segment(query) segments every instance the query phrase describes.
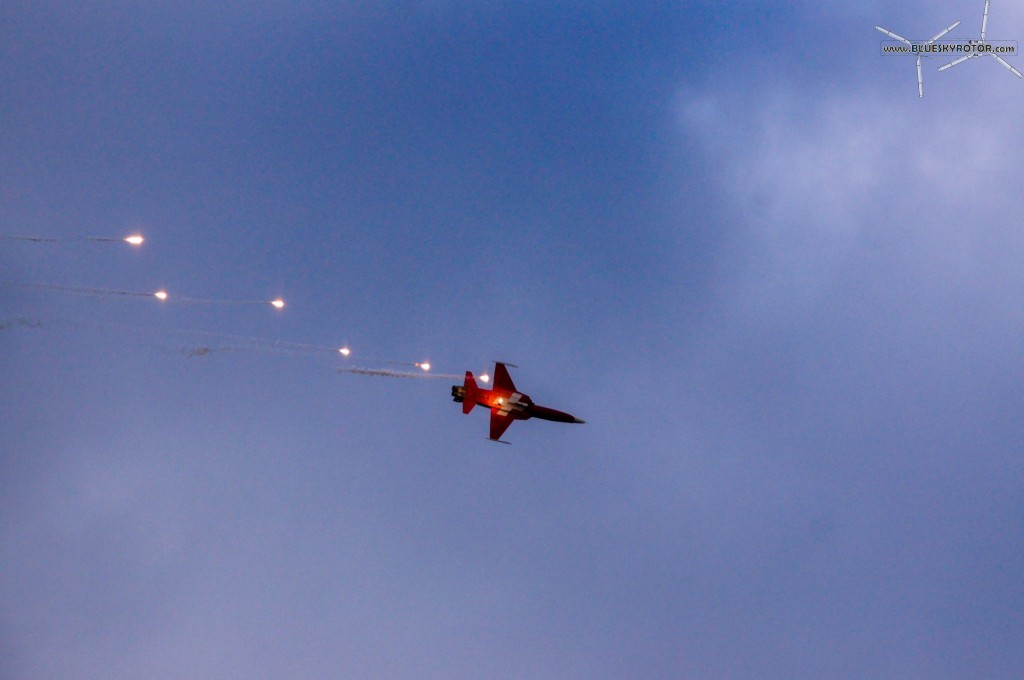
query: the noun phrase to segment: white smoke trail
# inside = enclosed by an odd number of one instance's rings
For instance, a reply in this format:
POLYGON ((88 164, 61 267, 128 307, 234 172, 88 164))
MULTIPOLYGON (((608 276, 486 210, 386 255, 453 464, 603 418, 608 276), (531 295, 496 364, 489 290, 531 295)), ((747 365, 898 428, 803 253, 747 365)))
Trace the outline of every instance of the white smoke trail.
POLYGON ((269 305, 277 309, 283 309, 285 305, 284 301, 279 298, 272 300, 248 300, 207 298, 172 295, 163 289, 152 292, 133 291, 127 290, 67 286, 48 284, 36 284, 4 283, 0 286, 11 287, 33 290, 105 297, 123 296, 136 297, 150 297, 165 302, 171 302, 188 304, 237 305, 247 306, 254 305, 269 305))
POLYGON ((40 243, 48 243, 52 244, 67 243, 97 242, 102 243, 125 243, 135 246, 141 245, 145 240, 142 236, 136 234, 126 237, 103 237, 97 236, 60 238, 33 236, 9 235, 0 235, 0 241, 6 241, 40 243))
POLYGON ((42 322, 38 320, 25 317, 17 317, 17 318, 0 321, 0 330, 6 330, 17 327, 20 328, 28 328, 33 329, 42 327, 42 322))
POLYGON ((451 374, 434 374, 426 372, 406 372, 396 371, 389 369, 376 369, 357 367, 350 368, 339 368, 335 370, 339 373, 346 373, 370 376, 396 378, 421 379, 461 379, 463 376, 451 374))
POLYGON ((4 286, 35 290, 106 297, 117 296, 146 297, 158 297, 157 293, 142 292, 113 289, 107 289, 84 287, 75 287, 45 284, 26 284, 6 283, 4 286))

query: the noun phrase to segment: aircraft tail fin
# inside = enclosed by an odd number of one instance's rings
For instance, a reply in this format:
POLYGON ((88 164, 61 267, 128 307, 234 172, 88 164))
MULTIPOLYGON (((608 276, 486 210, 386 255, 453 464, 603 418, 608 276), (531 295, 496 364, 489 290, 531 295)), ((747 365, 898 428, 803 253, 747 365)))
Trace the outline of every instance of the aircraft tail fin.
POLYGON ((518 391, 507 370, 506 366, 515 366, 502 362, 495 362, 494 380, 493 385, 495 389, 511 392, 516 392, 518 391))
POLYGON ((469 414, 476 404, 476 400, 478 389, 477 384, 473 375, 470 371, 466 371, 464 383, 464 395, 462 405, 463 414, 469 414))

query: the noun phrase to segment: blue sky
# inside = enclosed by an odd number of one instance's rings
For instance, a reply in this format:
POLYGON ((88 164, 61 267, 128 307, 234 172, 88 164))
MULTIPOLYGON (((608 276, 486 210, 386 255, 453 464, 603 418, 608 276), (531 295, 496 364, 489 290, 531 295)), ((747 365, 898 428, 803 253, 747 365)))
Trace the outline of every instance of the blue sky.
MULTIPOLYGON (((952 39, 976 37, 983 3, 798 3, 782 8, 763 3, 369 2, 19 3, 0 10, 0 233, 60 238, 145 233, 146 246, 0 241, 0 565, 0 676, 14 678, 205 677, 502 678, 1019 678, 1024 671, 1022 425, 1024 234, 1020 228, 1021 82, 989 59, 940 72, 926 59, 924 100, 917 99, 913 58, 881 57, 875 23, 917 40, 961 19, 952 39), (431 362, 439 373, 484 372, 495 358, 519 364, 512 376, 536 401, 586 418, 584 427, 530 421, 509 429, 510 448, 487 444, 484 414, 461 415, 444 382, 338 375, 338 365, 380 365, 362 358, 431 362), (32 289, 32 284, 169 292, 199 298, 288 300, 286 310, 69 295, 32 289), (273 341, 352 346, 352 359, 287 350, 273 341)), ((1024 32, 1024 9, 996 0, 988 36, 1012 40, 1024 32)))

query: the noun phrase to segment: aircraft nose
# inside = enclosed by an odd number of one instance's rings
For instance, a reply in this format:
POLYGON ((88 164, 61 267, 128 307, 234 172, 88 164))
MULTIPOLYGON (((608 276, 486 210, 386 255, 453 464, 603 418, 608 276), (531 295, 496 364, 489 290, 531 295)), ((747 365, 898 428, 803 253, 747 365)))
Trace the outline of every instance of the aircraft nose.
POLYGON ((574 417, 572 423, 579 424, 585 424, 586 422, 587 421, 577 418, 574 417))

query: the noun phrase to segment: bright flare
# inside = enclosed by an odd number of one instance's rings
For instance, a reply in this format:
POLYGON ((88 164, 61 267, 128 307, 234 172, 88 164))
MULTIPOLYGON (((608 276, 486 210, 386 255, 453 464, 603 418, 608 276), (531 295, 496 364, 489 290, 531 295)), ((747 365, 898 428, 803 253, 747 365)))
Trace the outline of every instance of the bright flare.
POLYGON ((421 363, 418 363, 417 366, 421 368, 424 371, 429 371, 431 367, 429 363, 425 362, 421 363))
POLYGON ((140 235, 132 235, 125 238, 124 241, 134 246, 138 246, 144 243, 144 238, 140 235))
POLYGON ((278 298, 270 302, 271 305, 277 309, 281 309, 285 307, 285 303, 282 299, 278 298))
POLYGON ((486 373, 479 376, 480 381, 484 383, 489 383, 490 377, 490 376, 486 373))
POLYGON ((160 300, 163 301, 167 300, 168 296, 167 292, 163 290, 161 290, 154 293, 154 297, 155 297, 160 300))
POLYGON ((346 347, 343 347, 338 350, 341 355, 346 356, 346 357, 350 355, 350 349, 346 347))

